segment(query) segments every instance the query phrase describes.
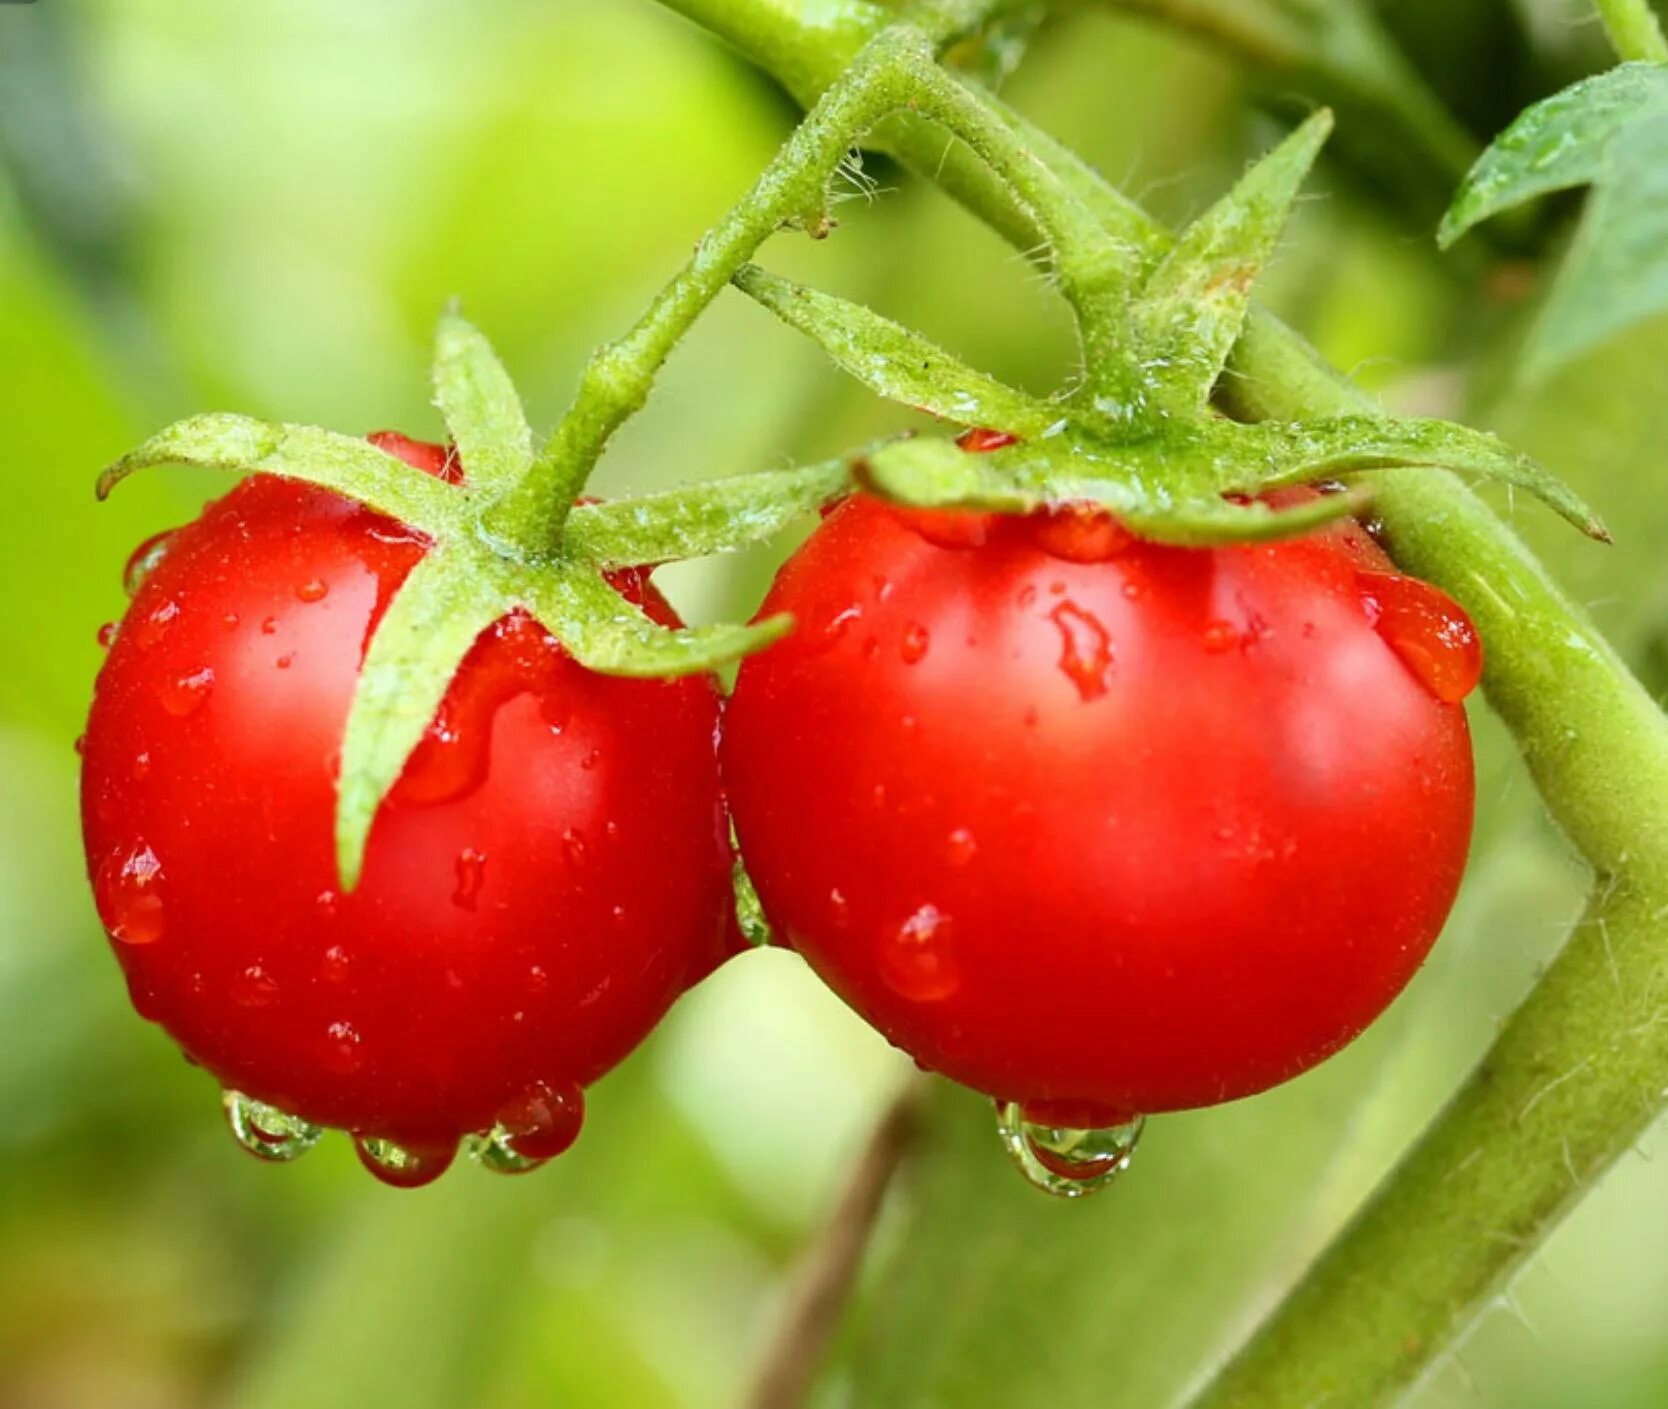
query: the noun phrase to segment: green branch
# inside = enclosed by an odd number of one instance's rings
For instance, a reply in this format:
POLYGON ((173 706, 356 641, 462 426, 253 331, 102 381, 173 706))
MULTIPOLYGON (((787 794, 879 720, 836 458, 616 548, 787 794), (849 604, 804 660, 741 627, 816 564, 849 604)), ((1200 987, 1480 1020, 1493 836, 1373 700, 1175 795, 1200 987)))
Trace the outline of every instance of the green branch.
MULTIPOLYGON (((1199 1401, 1200 1409, 1375 1403, 1414 1378, 1458 1335, 1612 1161, 1629 1148, 1662 1107, 1668 1075, 1668 884, 1668 722, 1579 609, 1560 592, 1510 531, 1452 475, 1434 474, 1380 480, 1376 503, 1400 562, 1458 597, 1475 616, 1489 648, 1486 695, 1514 734, 1550 812, 1595 871, 1596 889, 1582 924, 1470 1080, 1339 1239, 1199 1401)), ((1367 397, 1320 363, 1299 337, 1265 314, 1253 313, 1223 389, 1231 408, 1249 419, 1294 419, 1375 411, 1367 397)), ((766 0, 670 0, 684 14, 707 19, 790 86, 815 82, 841 59, 840 45, 861 41, 857 11, 836 6, 841 28, 801 28, 786 8, 766 0)), ((940 183, 1023 250, 1039 241, 1036 219, 991 172, 908 119, 885 128, 886 146, 907 164, 940 183)), ((1152 259, 1169 247, 1169 234, 1074 156, 988 98, 979 102, 1090 207, 1113 243, 1152 259)))
POLYGON ((1668 63, 1668 43, 1648 0, 1596 0, 1597 9, 1613 47, 1622 61, 1641 61, 1655 63, 1668 63))

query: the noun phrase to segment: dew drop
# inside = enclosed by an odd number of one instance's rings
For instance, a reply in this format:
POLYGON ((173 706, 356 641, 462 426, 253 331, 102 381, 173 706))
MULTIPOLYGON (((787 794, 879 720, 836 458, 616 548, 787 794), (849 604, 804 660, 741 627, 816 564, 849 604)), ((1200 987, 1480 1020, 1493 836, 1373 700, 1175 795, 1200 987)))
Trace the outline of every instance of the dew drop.
POLYGON ((312 1149, 324 1134, 322 1127, 235 1091, 225 1091, 222 1098, 225 1117, 233 1137, 243 1149, 261 1160, 276 1163, 291 1162, 312 1149))
POLYGON ((278 627, 278 620, 274 617, 268 617, 263 619, 260 625, 260 630, 262 634, 271 635, 276 634, 278 627))
POLYGON ((161 865, 151 848, 139 842, 131 850, 112 856, 100 870, 95 887, 98 911, 112 940, 126 945, 141 946, 157 942, 165 934, 165 914, 161 888, 163 877, 161 865))
POLYGON ((158 684, 157 693, 164 710, 174 718, 187 718, 198 712, 207 701, 214 684, 214 672, 209 666, 158 684))
POLYGON ((1065 599, 1048 614, 1060 631, 1062 644, 1059 668, 1073 683, 1084 701, 1092 700, 1106 693, 1113 660, 1110 637, 1099 619, 1065 599))
POLYGON ((320 974, 326 982, 338 986, 345 983, 351 975, 352 963, 349 952, 340 944, 331 946, 323 952, 320 962, 320 974))
POLYGON ((586 843, 583 833, 576 828, 568 827, 562 832, 561 841, 564 856, 570 865, 577 866, 583 862, 586 852, 586 843))
POLYGON ((946 857, 953 866, 965 866, 972 861, 977 851, 977 844, 973 832, 965 827, 958 827, 950 832, 946 845, 946 857))
POLYGON ((312 604, 321 601, 328 595, 329 589, 326 583, 319 579, 313 578, 297 586, 294 593, 300 601, 307 604, 312 604))
POLYGON ((837 887, 830 890, 828 900, 830 922, 836 929, 845 930, 849 924, 849 902, 841 889, 837 887))
POLYGON ((275 663, 277 668, 281 670, 288 670, 293 665, 295 658, 295 652, 289 652, 277 658, 275 663))
POLYGON ((76 737, 73 745, 75 753, 79 756, 84 756, 87 742, 85 733, 76 737))
POLYGON ((130 556, 125 566, 123 580, 126 593, 131 598, 137 595, 146 580, 165 557, 172 537, 172 531, 168 531, 153 536, 143 541, 130 556))
POLYGON ((1221 619, 1213 619, 1205 624, 1201 636, 1201 641, 1206 652, 1212 654, 1222 654, 1235 648, 1240 643, 1240 633, 1232 623, 1221 619))
POLYGON ((910 665, 916 664, 926 656, 930 643, 930 636, 926 627, 917 623, 909 625, 904 634, 900 648, 900 655, 904 664, 910 665))
POLYGON ((362 1035, 350 1022, 338 1020, 329 1024, 324 1032, 323 1060, 330 1069, 341 1075, 350 1075, 359 1070, 364 1060, 362 1035))
POLYGON ((1461 606, 1438 589, 1417 579, 1396 574, 1360 572, 1355 579, 1370 624, 1411 673, 1438 701, 1458 705, 1478 685, 1483 667, 1482 645, 1472 622, 1461 606))
POLYGON ((988 540, 992 529, 992 515, 974 511, 911 509, 894 506, 891 512, 920 538, 934 546, 955 550, 975 549, 984 546, 988 540))
POLYGON ((135 755, 130 770, 131 777, 136 781, 140 781, 146 778, 150 772, 151 760, 148 750, 135 755))
POLYGON ((452 894, 452 903, 462 909, 473 913, 476 909, 479 895, 485 879, 486 855, 473 848, 466 847, 458 854, 455 864, 456 885, 452 894))
POLYGON ((1027 1119, 1024 1107, 1019 1102, 999 1101, 997 1105, 998 1132, 1006 1149, 1025 1178, 1037 1188, 1061 1198, 1079 1198, 1107 1187, 1128 1167, 1144 1127, 1144 1117, 1136 1116, 1120 1122, 1094 1128, 1078 1128, 1040 1123, 1027 1119))
POLYGON ((1109 561, 1131 545, 1134 536, 1108 512, 1094 505, 1066 503, 1042 512, 1032 519, 1033 540, 1049 555, 1074 563, 1089 564, 1109 561))
POLYGON ((383 1183, 400 1188, 416 1188, 429 1184, 444 1174, 454 1160, 456 1151, 454 1146, 439 1145, 424 1147, 403 1145, 385 1137, 354 1135, 355 1144, 360 1160, 367 1170, 383 1183))
POLYGON ((247 1009, 261 1009, 273 1006, 280 997, 279 986, 275 978, 259 963, 244 968, 234 979, 231 986, 231 999, 236 1006, 247 1009))
POLYGON ((179 616, 181 609, 176 601, 169 599, 158 604, 139 624, 136 631, 136 640, 142 648, 148 649, 160 643, 179 616))
POLYGON ((898 928, 882 933, 877 964, 882 980, 899 996, 913 1002, 930 1003, 948 998, 960 987, 960 977, 950 952, 951 923, 933 904, 924 904, 898 928))
POLYGON ((585 754, 580 763, 582 770, 587 771, 594 771, 599 765, 601 761, 601 752, 597 749, 592 749, 585 754))
POLYGON ((552 1086, 541 1081, 499 1109, 493 1130, 470 1140, 470 1154, 483 1167, 498 1173, 522 1173, 537 1167, 569 1150, 579 1136, 584 1120, 584 1095, 577 1085, 552 1086))
POLYGON ((116 622, 104 622, 99 628, 97 634, 97 642, 100 647, 107 650, 113 645, 118 633, 119 628, 116 622))
POLYGON ((234 631, 240 624, 240 616, 234 612, 228 612, 222 616, 222 625, 225 630, 230 631, 234 631))

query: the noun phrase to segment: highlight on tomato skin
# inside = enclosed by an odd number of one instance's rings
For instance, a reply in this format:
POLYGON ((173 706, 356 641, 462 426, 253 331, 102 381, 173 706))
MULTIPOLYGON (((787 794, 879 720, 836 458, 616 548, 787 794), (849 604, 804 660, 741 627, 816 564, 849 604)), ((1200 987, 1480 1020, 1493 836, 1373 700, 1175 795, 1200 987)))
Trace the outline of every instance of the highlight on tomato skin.
MULTIPOLYGON (((710 679, 626 680, 587 672, 526 614, 511 614, 481 635, 373 826, 361 886, 345 895, 336 881, 332 830, 341 736, 367 638, 395 589, 426 549, 422 536, 326 492, 256 475, 136 558, 132 607, 111 637, 85 739, 82 796, 87 861, 98 907, 137 1007, 227 1088, 227 1118, 241 1144, 263 1159, 289 1159, 311 1147, 321 1125, 353 1132, 366 1167, 387 1183, 415 1186, 440 1175, 464 1137, 483 1166, 518 1173, 566 1150, 583 1121, 583 1089, 638 1045, 681 992, 731 953, 730 853, 714 748, 720 700, 710 679)), ((387 435, 377 443, 435 474, 457 473, 450 451, 387 435)), ((660 620, 676 620, 642 574, 628 569, 614 583, 660 620)))
POLYGON ((1170 548, 1139 540, 1098 509, 1074 505, 1018 519, 980 515, 977 542, 957 515, 898 509, 859 494, 830 515, 778 575, 761 611, 793 611, 800 632, 744 663, 726 717, 723 772, 742 851, 767 916, 839 995, 918 1062, 1011 1106, 1021 1158, 1043 1171, 1081 1157, 1084 1169, 1126 1159, 1141 1115, 1230 1101, 1292 1078, 1348 1044, 1394 999, 1421 963, 1454 902, 1469 844, 1475 785, 1463 700, 1482 668, 1476 634, 1462 610, 1434 588, 1401 575, 1352 519, 1293 540, 1209 549, 1170 548), (1090 1148, 1078 1136, 1117 1131, 1090 1148))

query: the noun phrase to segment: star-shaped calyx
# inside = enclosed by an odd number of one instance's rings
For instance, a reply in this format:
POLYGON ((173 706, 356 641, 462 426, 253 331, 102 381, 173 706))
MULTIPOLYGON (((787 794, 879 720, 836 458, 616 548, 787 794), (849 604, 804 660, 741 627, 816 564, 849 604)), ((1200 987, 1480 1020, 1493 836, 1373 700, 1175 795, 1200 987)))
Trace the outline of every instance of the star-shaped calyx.
POLYGON ((704 672, 765 646, 791 629, 791 619, 778 615, 753 624, 670 629, 657 624, 610 585, 610 572, 737 550, 766 538, 798 516, 837 496, 847 484, 848 461, 717 480, 664 493, 610 502, 561 502, 558 522, 525 513, 523 506, 550 500, 527 489, 564 474, 549 452, 539 453, 512 381, 482 334, 454 313, 441 320, 435 362, 435 391, 464 476, 455 483, 426 474, 364 440, 320 429, 217 413, 190 418, 164 430, 108 468, 97 482, 100 499, 133 471, 166 463, 274 475, 333 490, 421 533, 431 545, 390 601, 368 645, 343 740, 336 825, 337 863, 344 888, 356 885, 374 815, 431 723, 462 660, 482 632, 512 611, 528 612, 586 668, 611 676, 668 677, 704 672))
POLYGON ((1018 442, 995 452, 969 453, 946 439, 922 438, 887 445, 861 461, 860 474, 871 490, 907 506, 1024 512, 1072 500, 1102 505, 1144 538, 1181 545, 1201 545, 1297 534, 1362 507, 1366 486, 1274 506, 1263 496, 1277 488, 1403 467, 1441 467, 1525 488, 1590 536, 1609 537, 1593 513, 1547 470, 1493 436, 1449 421, 1356 415, 1247 425, 1219 417, 1210 406, 1213 390, 1244 325, 1253 284, 1273 251, 1303 181, 1332 125, 1324 110, 1312 116, 1153 261, 1131 260, 1111 317, 1097 318, 1103 333, 1081 386, 1050 400, 1020 391, 966 365, 918 334, 855 304, 794 284, 750 264, 733 279, 738 288, 819 343, 840 367, 881 395, 959 425, 1004 431, 1018 442))

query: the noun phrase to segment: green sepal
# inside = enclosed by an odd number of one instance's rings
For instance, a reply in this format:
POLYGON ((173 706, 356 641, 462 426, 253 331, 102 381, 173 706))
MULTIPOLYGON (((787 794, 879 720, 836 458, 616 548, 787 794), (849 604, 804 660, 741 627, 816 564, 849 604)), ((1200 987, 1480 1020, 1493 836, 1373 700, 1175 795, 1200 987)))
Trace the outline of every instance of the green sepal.
POLYGON ((96 493, 102 501, 120 481, 138 470, 163 465, 183 465, 248 473, 265 473, 330 489, 437 539, 459 526, 467 498, 459 488, 418 470, 361 439, 311 427, 263 422, 234 414, 211 413, 176 422, 106 468, 96 482, 96 493))
POLYGON ((768 539, 797 518, 816 511, 848 490, 850 456, 803 467, 725 478, 629 499, 577 505, 566 522, 564 542, 569 552, 606 567, 645 566, 736 551, 768 539))
MULTIPOLYGON (((1173 416, 1203 416, 1212 390, 1243 327, 1254 282, 1272 254, 1300 188, 1334 123, 1328 109, 1315 112, 1270 154, 1253 166, 1233 189, 1190 226, 1152 272, 1131 306, 1129 342, 1137 379, 1131 389, 1142 405, 1173 416)), ((1139 408, 1119 407, 1120 421, 1139 408)))
POLYGON ((461 547, 436 549, 421 558, 395 594, 371 638, 353 696, 342 747, 336 813, 336 855, 341 885, 349 892, 357 886, 370 831, 377 812, 433 720, 457 670, 480 634, 509 609, 503 563, 479 550, 461 547))
POLYGON ((878 395, 959 425, 987 427, 1026 437, 1039 436, 1060 419, 1059 409, 967 366, 924 337, 864 307, 794 283, 747 264, 732 278, 735 286, 820 345, 839 367, 878 395))
POLYGON ((1356 472, 1405 467, 1438 467, 1491 479, 1529 491, 1582 532, 1600 541, 1610 541, 1606 527, 1578 495, 1532 458, 1514 450, 1496 436, 1455 423, 1428 419, 1384 419, 1365 416, 1347 416, 1292 424, 1266 423, 1234 427, 1232 434, 1249 451, 1260 450, 1266 457, 1264 468, 1251 480, 1231 480, 1223 488, 1250 489, 1297 483, 1356 472))
POLYGON ((1141 448, 1100 446, 1098 455, 1066 442, 1046 447, 1018 447, 993 454, 967 453, 947 441, 924 438, 889 447, 868 460, 859 473, 874 493, 905 506, 1022 514, 1065 502, 1092 503, 1106 509, 1142 538, 1176 546, 1203 547, 1295 536, 1359 510, 1366 496, 1355 492, 1325 495, 1298 505, 1276 508, 1260 501, 1237 503, 1209 490, 1178 496, 1169 488, 1155 488, 1142 481, 1141 448))
POLYGON ((433 373, 436 399, 472 490, 492 494, 512 486, 531 463, 534 452, 533 435, 512 379, 484 335, 452 309, 441 317, 437 332, 433 373))
POLYGON ((1633 61, 1580 81, 1525 110, 1480 156, 1462 182, 1438 229, 1437 243, 1447 249, 1472 227, 1495 214, 1541 195, 1590 183, 1602 176, 1606 151, 1612 139, 1648 113, 1668 108, 1668 66, 1633 61))
POLYGON ((636 678, 667 678, 707 672, 768 646, 792 630, 792 618, 780 614, 750 625, 724 624, 694 628, 666 628, 652 621, 641 609, 621 596, 588 564, 567 562, 526 573, 516 584, 518 599, 581 664, 597 673, 636 678))

